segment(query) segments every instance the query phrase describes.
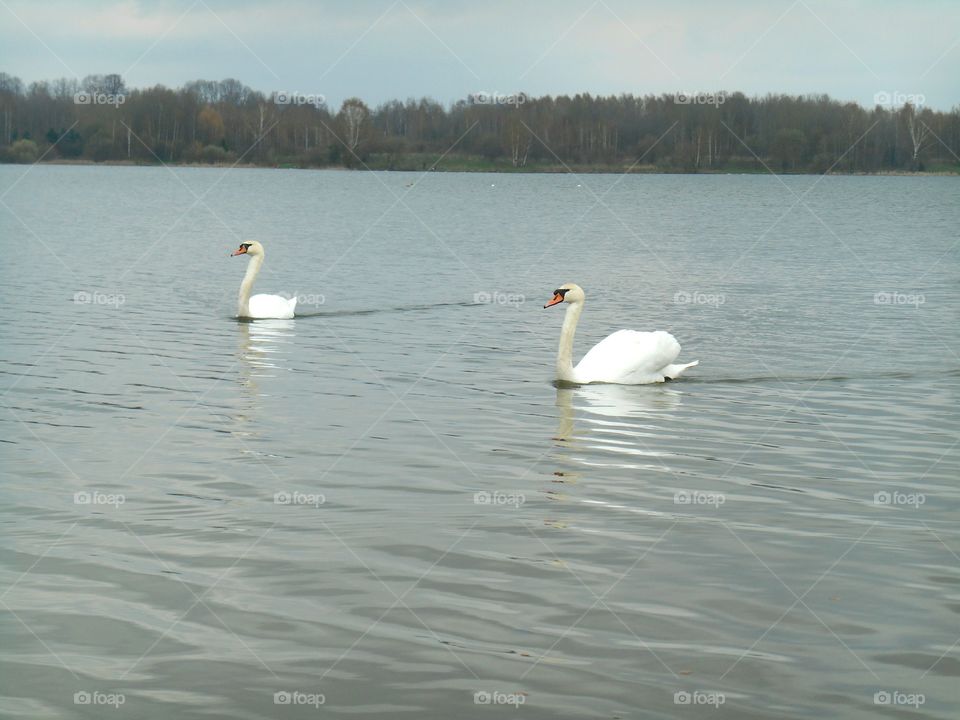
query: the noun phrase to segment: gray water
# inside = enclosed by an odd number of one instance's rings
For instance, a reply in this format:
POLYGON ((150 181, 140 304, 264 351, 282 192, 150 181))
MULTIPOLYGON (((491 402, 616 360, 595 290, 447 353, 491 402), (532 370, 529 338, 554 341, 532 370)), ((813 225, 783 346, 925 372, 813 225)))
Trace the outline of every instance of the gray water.
POLYGON ((958 470, 958 184, 957 178, 396 174, 263 170, 5 166, 1 168, 3 479, 0 507, 0 716, 14 718, 174 718, 398 717, 657 718, 955 717, 960 675, 960 552, 958 470), (621 327, 670 330, 700 367, 664 386, 555 388, 551 376, 563 309, 541 309, 558 283, 582 284, 588 294, 574 355, 621 327), (227 257, 245 239, 262 240, 268 253, 256 290, 300 295, 299 317, 290 321, 239 322, 232 316, 246 259, 227 257))

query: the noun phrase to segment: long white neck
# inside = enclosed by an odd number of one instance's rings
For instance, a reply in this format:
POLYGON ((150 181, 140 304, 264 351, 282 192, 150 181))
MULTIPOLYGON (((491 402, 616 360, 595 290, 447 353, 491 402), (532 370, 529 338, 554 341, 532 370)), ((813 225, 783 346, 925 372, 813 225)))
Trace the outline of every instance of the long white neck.
POLYGON ((561 332, 556 364, 557 379, 569 382, 574 382, 574 371, 572 361, 572 354, 575 332, 583 307, 583 302, 575 302, 570 304, 566 311, 561 332))
POLYGON ((240 286, 238 298, 238 308, 237 313, 238 317, 249 317, 249 302, 254 282, 259 272, 264 259, 264 254, 259 254, 250 256, 246 272, 240 286))

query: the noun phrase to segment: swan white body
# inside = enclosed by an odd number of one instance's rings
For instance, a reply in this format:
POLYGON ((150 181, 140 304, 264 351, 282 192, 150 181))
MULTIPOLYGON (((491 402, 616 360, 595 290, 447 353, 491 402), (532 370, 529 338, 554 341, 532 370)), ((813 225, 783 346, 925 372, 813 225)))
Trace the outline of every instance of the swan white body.
POLYGON ((258 294, 249 298, 248 310, 246 314, 238 313, 238 317, 245 317, 253 319, 292 319, 295 315, 296 297, 289 299, 279 295, 263 294, 258 294))
POLYGON ((259 242, 253 241, 249 243, 242 243, 239 249, 232 254, 233 256, 245 254, 250 256, 246 272, 239 288, 237 316, 240 318, 259 319, 289 319, 294 317, 297 301, 297 297, 289 298, 278 295, 264 294, 250 295, 255 280, 262 266, 265 256, 265 251, 259 242))
POLYGON ((557 380, 578 384, 601 383, 636 384, 656 383, 679 377, 686 369, 697 365, 698 361, 687 363, 675 363, 682 347, 671 334, 663 331, 647 332, 620 329, 594 346, 574 368, 572 361, 572 352, 575 333, 586 296, 580 287, 571 283, 562 286, 555 291, 554 298, 545 307, 564 302, 568 304, 562 328, 556 364, 557 380))

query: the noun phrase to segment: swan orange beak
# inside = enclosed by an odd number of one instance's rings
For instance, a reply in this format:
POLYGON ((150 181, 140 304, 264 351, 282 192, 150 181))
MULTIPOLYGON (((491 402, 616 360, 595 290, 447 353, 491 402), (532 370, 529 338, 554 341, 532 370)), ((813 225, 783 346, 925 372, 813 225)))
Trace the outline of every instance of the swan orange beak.
POLYGON ((242 246, 238 248, 238 249, 231 253, 231 257, 247 253, 247 249, 242 246))
POLYGON ((544 305, 544 309, 549 307, 557 304, 563 302, 564 297, 561 293, 556 293, 552 299, 548 303, 544 305))

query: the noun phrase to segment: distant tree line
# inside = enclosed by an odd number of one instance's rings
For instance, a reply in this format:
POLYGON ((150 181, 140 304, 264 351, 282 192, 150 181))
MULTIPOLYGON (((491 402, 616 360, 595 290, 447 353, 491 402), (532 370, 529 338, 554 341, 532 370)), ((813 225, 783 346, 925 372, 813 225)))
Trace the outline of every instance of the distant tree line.
POLYGON ((371 108, 359 98, 348 99, 335 111, 319 96, 278 93, 268 96, 234 80, 191 82, 176 90, 160 86, 131 90, 118 74, 24 84, 18 78, 0 72, 0 162, 34 162, 38 160, 152 163, 192 163, 425 170, 430 169, 497 170, 583 170, 696 172, 725 171, 829 172, 960 171, 960 106, 945 113, 909 104, 868 108, 831 99, 827 95, 747 97, 741 93, 704 95, 530 96, 480 93, 446 107, 431 99, 394 100, 371 108))

